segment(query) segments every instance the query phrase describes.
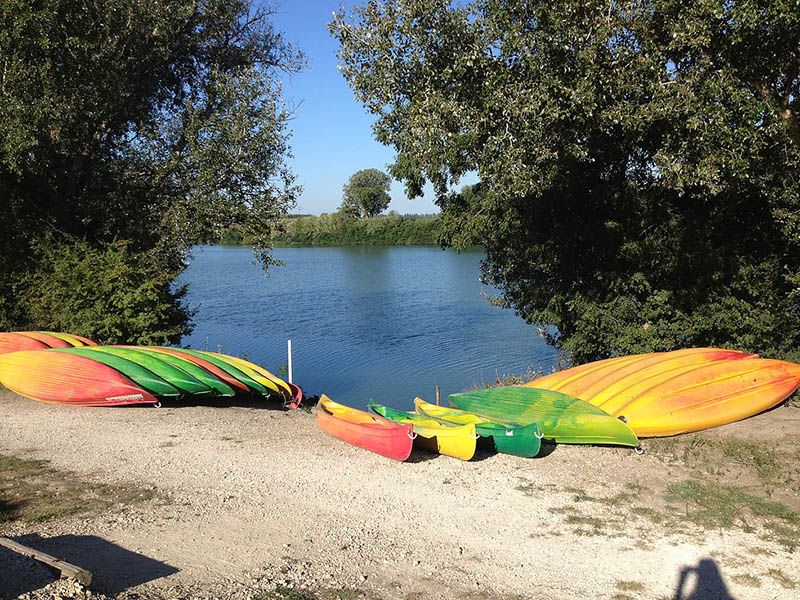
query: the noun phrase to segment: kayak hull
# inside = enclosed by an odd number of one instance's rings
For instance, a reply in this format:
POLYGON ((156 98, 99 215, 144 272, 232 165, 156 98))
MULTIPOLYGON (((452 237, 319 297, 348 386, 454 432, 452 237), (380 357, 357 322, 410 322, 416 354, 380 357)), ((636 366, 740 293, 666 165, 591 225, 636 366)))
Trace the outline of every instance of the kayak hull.
POLYGON ((157 398, 116 370, 90 358, 56 351, 31 350, 14 352, 0 355, 0 382, 16 393, 40 401, 60 404, 90 406, 110 406, 158 403, 157 398))
POLYGON ((532 388, 571 393, 614 416, 624 418, 637 435, 643 437, 667 436, 701 430, 741 420, 778 405, 794 392, 800 384, 800 365, 732 351, 716 350, 716 358, 711 359, 701 351, 709 349, 695 349, 695 354, 669 352, 625 358, 630 360, 599 361, 564 371, 557 377, 547 376, 525 384, 532 388))
POLYGON ((476 432, 479 436, 492 439, 497 452, 524 457, 535 457, 540 452, 542 435, 538 423, 523 425, 516 423, 501 423, 490 418, 454 408, 435 405, 425 402, 419 398, 415 398, 415 409, 417 413, 430 418, 456 424, 474 423, 476 427, 476 432))
POLYGON ((316 408, 317 421, 320 428, 331 436, 348 443, 398 461, 405 461, 411 454, 413 442, 413 429, 411 425, 400 425, 378 416, 337 403, 323 394, 316 408))
POLYGON ((559 443, 588 444, 606 444, 636 447, 640 444, 636 435, 627 424, 596 407, 577 398, 553 391, 519 386, 508 386, 478 390, 451 395, 447 398, 452 406, 503 422, 514 422, 522 424, 538 423, 544 438, 559 443))
POLYGON ((476 449, 476 441, 479 437, 476 432, 475 423, 457 424, 446 423, 420 415, 397 410, 369 401, 370 410, 382 417, 403 425, 413 425, 414 433, 421 439, 420 444, 424 449, 463 460, 469 460, 474 456, 476 449))

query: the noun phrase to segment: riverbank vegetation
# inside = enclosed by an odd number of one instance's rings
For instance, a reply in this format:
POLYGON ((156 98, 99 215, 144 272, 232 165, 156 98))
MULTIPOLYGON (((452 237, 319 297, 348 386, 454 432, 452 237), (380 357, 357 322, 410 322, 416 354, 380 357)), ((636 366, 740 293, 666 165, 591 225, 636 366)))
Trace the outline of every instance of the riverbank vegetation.
POLYGON ((375 137, 398 152, 389 174, 405 183, 409 195, 420 196, 427 181, 434 186, 447 243, 456 246, 478 242, 486 248, 485 280, 502 290, 504 303, 546 334, 547 341, 578 363, 611 356, 695 346, 730 347, 800 362, 800 52, 800 15, 795 1, 747 2, 652 0, 631 3, 567 0, 555 3, 425 2, 361 3, 335 15, 329 29, 338 41, 342 74, 375 119, 375 137), (449 192, 468 173, 478 173, 482 193, 468 196, 449 192))
MULTIPOLYGON (((274 244, 280 246, 365 246, 388 245, 437 245, 440 231, 440 220, 437 215, 401 215, 393 211, 388 214, 362 218, 353 217, 341 212, 333 213, 324 213, 320 216, 308 215, 291 215, 282 222, 281 228, 276 230, 271 240, 274 244)), ((223 244, 250 244, 251 240, 238 228, 231 228, 218 241, 223 244)))
POLYGON ((151 343, 177 342, 191 330, 191 312, 183 303, 184 289, 173 283, 185 267, 185 255, 194 244, 210 243, 234 224, 250 237, 264 266, 270 263, 271 227, 294 205, 299 189, 286 165, 289 113, 283 104, 277 72, 297 72, 305 65, 304 57, 273 28, 270 3, 253 6, 250 0, 204 0, 200 2, 142 2, 135 0, 56 1, 28 2, 13 0, 0 7, 0 321, 0 330, 44 329, 82 334, 100 342, 151 343))

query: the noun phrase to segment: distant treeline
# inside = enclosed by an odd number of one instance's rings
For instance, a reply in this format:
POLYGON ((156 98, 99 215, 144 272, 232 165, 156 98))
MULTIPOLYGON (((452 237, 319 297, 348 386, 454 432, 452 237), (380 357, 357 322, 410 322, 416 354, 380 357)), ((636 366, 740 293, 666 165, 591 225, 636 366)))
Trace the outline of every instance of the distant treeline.
MULTIPOLYGON (((280 246, 338 246, 381 245, 436 245, 440 226, 438 215, 401 215, 393 211, 388 214, 369 218, 355 218, 339 213, 324 213, 320 216, 310 215, 290 215, 284 220, 282 232, 276 232, 273 237, 273 242, 280 246)), ((230 229, 219 242, 225 244, 248 244, 249 240, 236 229, 230 229)))

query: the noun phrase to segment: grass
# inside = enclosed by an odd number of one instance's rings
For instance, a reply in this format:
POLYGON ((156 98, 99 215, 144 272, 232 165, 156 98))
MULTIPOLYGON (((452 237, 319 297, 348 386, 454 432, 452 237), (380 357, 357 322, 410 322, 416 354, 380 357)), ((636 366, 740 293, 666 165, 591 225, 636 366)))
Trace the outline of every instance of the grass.
POLYGON ((625 592, 642 592, 645 590, 645 586, 641 582, 627 581, 617 581, 615 585, 618 590, 625 592))
POLYGON ((774 580, 785 589, 796 589, 798 583, 790 577, 786 575, 779 569, 770 569, 765 575, 773 579, 774 580))
POLYGON ((800 524, 800 514, 780 502, 767 500, 749 493, 738 487, 706 483, 695 480, 687 480, 669 485, 667 491, 667 500, 683 503, 686 518, 707 528, 732 528, 738 521, 748 526, 744 518, 750 514, 757 517, 780 519, 788 524, 796 525, 800 524))
POLYGON ((761 587, 761 580, 757 577, 750 574, 741 574, 739 575, 735 575, 731 577, 731 580, 741 585, 749 587, 757 588, 761 587))
POLYGON ((91 513, 117 506, 123 506, 138 502, 151 500, 157 496, 154 489, 143 489, 131 486, 114 486, 83 481, 71 472, 55 470, 45 461, 0 455, 0 523, 19 521, 39 523, 83 513, 91 513))

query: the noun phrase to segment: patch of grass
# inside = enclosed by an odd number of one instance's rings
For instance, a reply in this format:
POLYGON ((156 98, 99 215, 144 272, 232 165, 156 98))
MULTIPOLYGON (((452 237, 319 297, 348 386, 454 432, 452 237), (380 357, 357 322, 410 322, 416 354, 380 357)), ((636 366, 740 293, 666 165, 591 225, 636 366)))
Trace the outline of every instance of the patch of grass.
POLYGON ((272 591, 254 595, 251 600, 317 600, 318 596, 308 591, 295 589, 282 586, 278 586, 272 591))
POLYGON ((762 480, 769 481, 779 474, 782 468, 778 454, 774 448, 766 445, 747 442, 740 440, 730 439, 719 442, 724 456, 733 459, 736 463, 748 466, 753 466, 762 480))
POLYGON ((669 485, 667 489, 667 500, 683 502, 686 518, 707 528, 732 528, 737 521, 742 521, 747 527, 744 517, 749 513, 757 517, 776 518, 792 524, 800 524, 800 515, 783 503, 764 499, 746 492, 742 488, 704 483, 694 480, 688 480, 669 485))
POLYGON ((635 592, 642 592, 645 590, 645 586, 642 583, 633 581, 616 581, 616 588, 622 591, 635 592))
POLYGON ((659 524, 663 522, 667 517, 651 508, 647 507, 637 507, 635 506, 630 509, 634 514, 648 518, 651 522, 655 524, 659 524))
POLYGON ((523 492, 527 496, 534 496, 536 491, 538 491, 537 486, 531 482, 527 482, 529 483, 524 483, 517 486, 515 490, 523 492))
POLYGON ((79 479, 75 474, 54 469, 45 461, 0 455, 0 522, 22 521, 38 523, 82 513, 90 513, 136 502, 150 500, 157 496, 154 488, 142 489, 131 486, 116 486, 92 483, 79 479))
POLYGON ((575 502, 592 502, 604 504, 615 507, 625 503, 631 498, 631 494, 626 492, 620 492, 610 497, 594 497, 587 494, 584 490, 572 488, 565 488, 566 491, 575 493, 573 500, 575 502))
POLYGON ((761 587, 761 580, 757 577, 750 574, 740 574, 740 575, 731 576, 731 580, 741 585, 749 587, 757 588, 761 587))
POLYGON ((631 596, 627 594, 619 594, 619 593, 612 596, 610 600, 637 600, 637 598, 633 596, 631 596))
POLYGON ((792 553, 797 549, 800 544, 800 530, 796 527, 787 526, 783 524, 774 522, 769 522, 764 525, 772 534, 765 539, 771 541, 775 541, 787 551, 792 553))
POLYGON ((773 579, 774 580, 785 589, 796 589, 797 585, 797 582, 783 573, 780 569, 770 569, 765 575, 773 579))
POLYGON ((601 520, 597 518, 578 515, 567 515, 565 523, 572 525, 587 526, 591 529, 584 529, 583 527, 579 527, 573 531, 579 535, 595 536, 603 534, 605 523, 601 520))

